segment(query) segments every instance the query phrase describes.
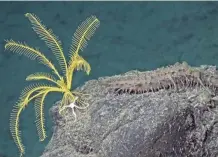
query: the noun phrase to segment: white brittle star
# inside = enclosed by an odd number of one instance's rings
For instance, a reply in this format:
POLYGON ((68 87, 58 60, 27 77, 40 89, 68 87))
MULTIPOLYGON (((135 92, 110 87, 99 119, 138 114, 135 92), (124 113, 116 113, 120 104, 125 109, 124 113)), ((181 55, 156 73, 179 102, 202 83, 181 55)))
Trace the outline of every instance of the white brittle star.
POLYGON ((87 102, 85 107, 81 107, 76 105, 76 101, 78 98, 79 97, 75 97, 74 101, 69 104, 70 105, 63 106, 63 107, 59 112, 59 113, 65 109, 67 108, 71 108, 74 116, 75 117, 74 122, 76 121, 76 117, 75 108, 80 109, 84 109, 88 107, 89 105, 87 102))

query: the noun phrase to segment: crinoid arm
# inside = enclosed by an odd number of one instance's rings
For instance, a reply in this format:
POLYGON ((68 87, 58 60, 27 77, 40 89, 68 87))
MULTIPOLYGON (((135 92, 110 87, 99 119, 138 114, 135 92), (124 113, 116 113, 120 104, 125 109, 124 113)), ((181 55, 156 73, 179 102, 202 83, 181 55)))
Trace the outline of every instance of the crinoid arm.
MULTIPOLYGON (((20 156, 23 156, 25 152, 25 149, 22 143, 21 137, 21 133, 19 129, 19 120, 21 112, 22 112, 31 100, 32 100, 39 96, 48 92, 54 91, 61 92, 61 89, 60 89, 56 87, 47 86, 43 84, 34 84, 25 88, 21 93, 18 103, 16 103, 13 110, 12 111, 10 119, 10 130, 13 138, 20 152, 20 156)), ((37 117, 42 117, 43 119, 43 114, 37 110, 37 113, 41 114, 37 117)), ((42 140, 43 138, 45 136, 42 136, 42 140)))
POLYGON ((61 76, 60 80, 56 80, 51 74, 43 72, 36 72, 38 73, 34 73, 27 76, 26 79, 27 81, 40 80, 46 80, 55 84, 59 86, 62 86, 57 82, 62 81, 63 81, 63 79, 61 76))
POLYGON ((22 102, 19 102, 15 104, 11 114, 10 117, 10 130, 15 143, 16 143, 16 144, 18 148, 20 153, 20 157, 22 157, 25 153, 25 148, 22 142, 21 135, 21 133, 19 129, 19 119, 21 112, 23 109, 25 105, 22 104, 22 102))
POLYGON ((72 64, 71 63, 69 68, 68 66, 69 71, 73 71, 72 72, 75 70, 84 70, 88 76, 91 70, 91 67, 89 63, 82 57, 78 55, 74 54, 73 59, 74 57, 72 64))
POLYGON ((40 141, 45 141, 43 140, 47 137, 46 134, 45 125, 44 110, 44 102, 45 98, 49 92, 53 91, 52 87, 51 89, 44 90, 38 94, 40 95, 36 97, 35 100, 34 107, 35 105, 36 120, 36 124, 39 137, 40 141))
POLYGON ((64 74, 66 74, 67 70, 67 65, 66 61, 62 47, 61 41, 59 40, 57 36, 56 37, 51 29, 47 29, 45 25, 43 25, 40 19, 35 15, 30 13, 26 13, 25 16, 28 18, 32 25, 33 30, 38 34, 41 39, 45 41, 46 45, 50 48, 58 61, 59 64, 64 74))
POLYGON ((77 71, 80 70, 84 70, 88 76, 91 70, 91 67, 89 63, 80 56, 79 55, 75 55, 75 58, 68 68, 68 74, 67 74, 69 79, 67 83, 69 90, 71 87, 73 75, 73 73, 76 69, 77 71))
POLYGON ((8 50, 13 51, 11 52, 18 53, 20 55, 24 55, 31 59, 31 60, 35 60, 37 59, 41 64, 45 65, 51 69, 52 69, 52 70, 57 77, 58 75, 58 78, 62 78, 61 77, 53 64, 48 60, 44 54, 37 49, 31 47, 24 43, 18 42, 16 42, 12 40, 6 40, 5 49, 8 50))
POLYGON ((72 79, 72 75, 75 69, 80 69, 83 67, 88 75, 91 69, 89 65, 83 58, 78 55, 79 51, 83 51, 83 50, 87 45, 87 41, 92 37, 96 30, 96 28, 98 28, 100 24, 100 21, 94 16, 90 16, 92 17, 87 18, 78 28, 74 34, 74 36, 72 40, 72 46, 71 44, 69 55, 70 55, 70 59, 68 63, 67 83, 69 88, 71 85, 72 79), (75 63, 78 59, 79 62, 75 63), (76 67, 77 65, 78 67, 78 68, 76 67))
POLYGON ((96 30, 96 28, 98 28, 100 24, 100 21, 94 16, 90 16, 92 17, 87 18, 77 29, 72 40, 72 44, 70 50, 70 58, 74 53, 78 55, 79 51, 83 51, 83 50, 87 45, 87 41, 92 37, 96 30))

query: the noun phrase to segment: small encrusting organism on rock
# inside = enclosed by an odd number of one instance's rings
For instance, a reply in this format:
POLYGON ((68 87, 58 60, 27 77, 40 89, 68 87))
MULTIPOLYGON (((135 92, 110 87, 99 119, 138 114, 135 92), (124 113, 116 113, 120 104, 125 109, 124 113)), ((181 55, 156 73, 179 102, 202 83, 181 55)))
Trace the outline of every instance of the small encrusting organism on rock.
POLYGON ((89 75, 91 68, 88 62, 83 58, 79 55, 79 51, 81 51, 87 46, 87 42, 92 36, 99 25, 100 21, 94 16, 87 18, 78 28, 74 34, 71 47, 70 48, 69 56, 70 60, 67 64, 62 47, 62 45, 57 36, 55 36, 52 30, 47 28, 42 23, 39 18, 35 15, 30 13, 26 13, 25 15, 31 23, 33 29, 46 44, 51 50, 54 54, 61 68, 63 76, 61 75, 52 63, 48 60, 44 54, 37 49, 28 46, 26 43, 16 42, 12 40, 6 40, 5 49, 10 51, 15 52, 21 55, 25 55, 33 60, 37 60, 52 70, 52 74, 42 72, 38 72, 30 75, 26 78, 27 81, 38 80, 42 80, 49 81, 52 85, 43 84, 39 83, 30 85, 23 90, 18 101, 15 105, 10 118, 10 130, 13 138, 20 152, 20 156, 23 156, 25 152, 25 149, 21 139, 21 133, 19 129, 19 120, 21 113, 28 105, 30 101, 35 100, 36 122, 38 134, 41 142, 46 138, 44 114, 43 107, 46 96, 51 92, 58 92, 64 95, 63 96, 59 107, 59 111, 61 114, 63 110, 69 107, 72 109, 73 116, 76 119, 75 109, 86 109, 89 105, 84 99, 88 94, 77 92, 72 89, 72 77, 75 70, 84 70, 89 75))
POLYGON ((213 74, 206 70, 189 66, 186 62, 178 63, 165 67, 160 68, 156 70, 143 72, 138 72, 130 74, 125 74, 121 77, 117 79, 106 79, 102 85, 105 86, 105 90, 109 91, 110 93, 121 94, 139 94, 151 92, 157 92, 160 90, 169 90, 180 91, 186 89, 197 87, 203 88, 208 92, 213 95, 213 94, 218 92, 218 74, 213 74))

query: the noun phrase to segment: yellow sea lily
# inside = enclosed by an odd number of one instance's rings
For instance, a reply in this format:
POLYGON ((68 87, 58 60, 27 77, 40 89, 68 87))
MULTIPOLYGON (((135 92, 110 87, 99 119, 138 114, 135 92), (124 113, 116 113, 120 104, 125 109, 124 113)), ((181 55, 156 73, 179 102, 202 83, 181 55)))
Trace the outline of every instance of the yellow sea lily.
POLYGON ((16 42, 12 40, 6 40, 5 49, 17 53, 21 55, 25 55, 33 60, 38 60, 40 63, 45 65, 52 70, 52 74, 42 72, 38 72, 30 75, 26 78, 27 81, 36 80, 45 80, 51 82, 51 85, 43 84, 33 84, 25 88, 21 93, 20 97, 18 101, 15 105, 10 118, 10 130, 13 138, 20 152, 20 156, 23 156, 25 152, 25 149, 21 139, 21 133, 19 129, 19 120, 21 112, 27 107, 30 101, 35 100, 36 121, 37 129, 40 141, 43 141, 46 137, 44 114, 43 108, 45 99, 47 95, 51 92, 59 92, 63 95, 59 109, 59 113, 65 109, 70 107, 73 111, 73 115, 76 120, 76 115, 73 109, 84 109, 88 107, 88 103, 82 100, 82 97, 88 96, 85 94, 76 92, 72 90, 72 78, 74 70, 83 70, 89 75, 91 68, 88 62, 78 54, 86 47, 88 41, 94 33, 100 22, 94 15, 86 19, 78 28, 74 34, 72 43, 69 54, 70 59, 67 64, 62 47, 62 45, 57 36, 55 36, 52 30, 47 28, 42 23, 39 18, 35 15, 30 13, 26 13, 25 15, 31 23, 33 29, 46 44, 51 50, 54 54, 61 68, 63 76, 61 75, 52 63, 48 60, 44 54, 37 49, 30 47, 26 43, 16 42))

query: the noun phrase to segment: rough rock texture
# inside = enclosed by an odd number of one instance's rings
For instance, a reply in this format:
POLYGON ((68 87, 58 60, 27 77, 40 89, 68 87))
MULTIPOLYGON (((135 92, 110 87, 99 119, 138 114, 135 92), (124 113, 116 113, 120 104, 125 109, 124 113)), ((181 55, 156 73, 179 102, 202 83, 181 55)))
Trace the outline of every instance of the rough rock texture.
MULTIPOLYGON (((215 67, 211 66, 202 66, 194 69, 199 70, 201 74, 211 74, 209 75, 197 75, 200 77, 195 79, 188 78, 188 82, 182 82, 184 86, 180 86, 178 77, 184 79, 182 75, 178 75, 170 77, 175 81, 171 81, 175 86, 170 85, 166 88, 158 88, 158 90, 140 90, 140 93, 134 92, 117 92, 109 87, 114 80, 121 80, 125 78, 131 77, 131 81, 152 72, 144 72, 132 71, 118 76, 100 78, 97 80, 88 81, 85 85, 76 90, 93 95, 87 99, 90 105, 88 109, 83 111, 76 109, 77 117, 76 123, 71 111, 67 111, 64 117, 58 114, 58 103, 51 108, 50 112, 54 122, 54 132, 51 140, 41 157, 187 157, 214 157, 218 156, 218 106, 216 79, 218 75, 215 67), (209 79, 205 77, 210 75, 210 78, 214 78, 211 84, 206 83, 209 79), (196 84, 199 79, 204 84, 196 84)), ((164 69, 159 69, 158 72, 164 71, 164 69)), ((178 64, 175 66, 182 66, 182 64, 178 64)))

